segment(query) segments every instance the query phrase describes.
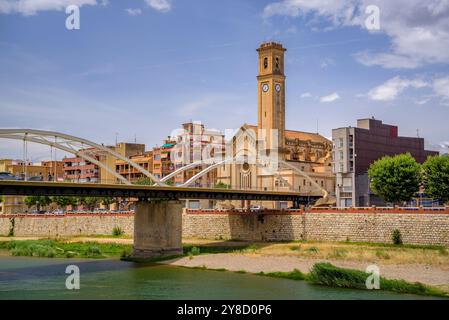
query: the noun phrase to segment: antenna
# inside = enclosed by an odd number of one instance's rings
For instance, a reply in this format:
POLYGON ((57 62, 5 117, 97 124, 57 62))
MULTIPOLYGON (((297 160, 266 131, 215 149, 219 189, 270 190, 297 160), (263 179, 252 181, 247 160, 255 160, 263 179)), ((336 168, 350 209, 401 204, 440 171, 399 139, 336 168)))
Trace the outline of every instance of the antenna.
POLYGON ((416 129, 418 139, 420 137, 419 133, 419 129, 420 128, 416 129))
POLYGON ((319 121, 317 118, 316 123, 316 131, 318 135, 319 132, 319 121))

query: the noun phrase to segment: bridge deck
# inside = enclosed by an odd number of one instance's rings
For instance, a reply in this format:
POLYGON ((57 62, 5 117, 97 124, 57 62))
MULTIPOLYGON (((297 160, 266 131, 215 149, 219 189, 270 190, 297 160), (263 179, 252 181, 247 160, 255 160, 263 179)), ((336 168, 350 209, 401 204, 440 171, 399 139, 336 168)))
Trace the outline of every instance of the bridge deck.
POLYGON ((289 191, 285 192, 277 191, 245 190, 219 189, 179 187, 173 187, 130 185, 104 184, 75 183, 61 182, 38 182, 12 181, 0 180, 0 195, 15 195, 26 196, 30 195, 65 196, 116 197, 150 198, 155 199, 205 199, 228 200, 248 200, 271 201, 291 201, 303 203, 320 198, 318 195, 306 195, 289 191))

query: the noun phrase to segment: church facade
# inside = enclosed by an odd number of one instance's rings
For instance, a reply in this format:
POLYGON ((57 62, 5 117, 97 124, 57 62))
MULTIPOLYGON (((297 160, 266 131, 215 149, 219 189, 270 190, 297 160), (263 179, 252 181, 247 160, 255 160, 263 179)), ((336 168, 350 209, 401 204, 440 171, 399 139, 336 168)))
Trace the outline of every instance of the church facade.
MULTIPOLYGON (((233 156, 240 160, 227 163, 219 168, 217 174, 217 181, 234 188, 243 189, 275 190, 283 191, 290 190, 297 191, 304 195, 322 195, 333 194, 335 189, 335 180, 332 170, 332 142, 319 134, 285 129, 285 86, 286 82, 284 57, 286 49, 279 43, 269 42, 261 45, 257 50, 259 58, 259 73, 257 77, 258 91, 258 125, 243 124, 233 138, 233 156), (269 158, 276 159, 276 170, 266 170, 267 163, 255 161, 250 161, 253 150, 262 150, 269 158)), ((264 203, 263 206, 269 208, 283 208, 288 207, 289 203, 264 203)))

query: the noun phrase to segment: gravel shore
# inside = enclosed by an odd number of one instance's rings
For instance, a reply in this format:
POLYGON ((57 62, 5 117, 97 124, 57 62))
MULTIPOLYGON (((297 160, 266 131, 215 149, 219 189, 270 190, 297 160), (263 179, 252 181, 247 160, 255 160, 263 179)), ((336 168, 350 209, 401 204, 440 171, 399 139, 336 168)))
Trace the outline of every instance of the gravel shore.
MULTIPOLYGON (((195 256, 191 258, 187 257, 159 262, 161 263, 186 267, 205 267, 209 269, 225 269, 231 271, 245 271, 250 273, 269 272, 274 272, 278 271, 287 272, 297 269, 304 273, 308 273, 313 265, 318 262, 329 262, 336 266, 346 268, 356 269, 364 271, 369 264, 365 262, 348 261, 320 259, 307 259, 288 256, 271 256, 252 254, 227 253, 223 254, 212 254, 195 256)), ((449 285, 449 270, 444 268, 434 266, 415 264, 387 265, 375 264, 379 267, 381 276, 390 279, 402 279, 411 282, 418 282, 430 285, 449 285)))

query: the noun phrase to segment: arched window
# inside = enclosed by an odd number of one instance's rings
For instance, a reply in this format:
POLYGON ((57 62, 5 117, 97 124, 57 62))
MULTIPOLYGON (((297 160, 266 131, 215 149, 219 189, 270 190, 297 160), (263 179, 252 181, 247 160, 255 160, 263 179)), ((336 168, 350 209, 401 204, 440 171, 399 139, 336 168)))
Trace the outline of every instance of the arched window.
POLYGON ((279 57, 276 57, 275 60, 275 66, 276 70, 279 70, 280 68, 279 57))
POLYGON ((264 59, 264 69, 267 69, 268 67, 268 59, 266 56, 264 59))

